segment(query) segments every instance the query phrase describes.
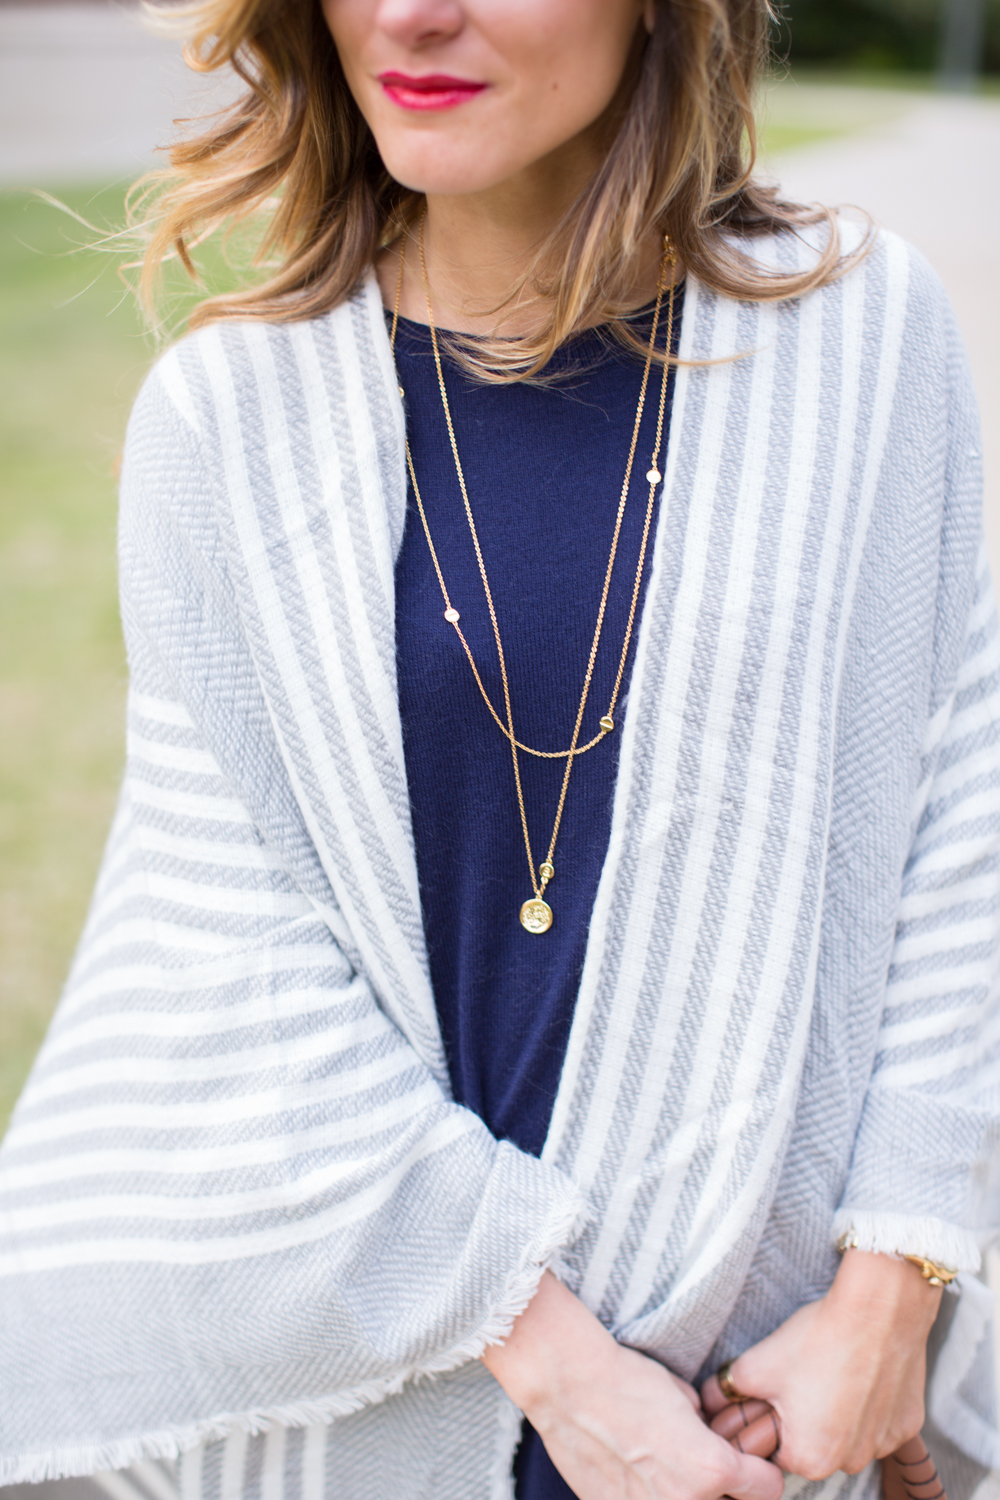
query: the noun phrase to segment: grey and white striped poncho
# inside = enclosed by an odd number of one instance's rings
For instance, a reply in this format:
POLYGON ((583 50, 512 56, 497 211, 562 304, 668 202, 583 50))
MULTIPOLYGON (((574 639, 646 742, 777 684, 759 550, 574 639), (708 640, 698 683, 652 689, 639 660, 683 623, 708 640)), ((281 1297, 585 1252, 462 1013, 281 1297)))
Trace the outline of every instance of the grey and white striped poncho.
MULTIPOLYGON (((676 391, 654 560, 623 731, 612 827, 560 1091, 542 1160, 523 1155, 450 1100, 422 929, 394 673, 393 565, 405 516, 404 421, 376 284, 312 323, 210 327, 172 349, 147 380, 130 425, 122 487, 121 583, 132 679, 127 775, 93 906, 66 993, 0 1153, 0 1480, 6 1483, 132 1467, 110 1491, 203 1500, 485 1500, 506 1495, 519 1414, 475 1357, 525 1303, 549 1262, 619 1336, 690 1378, 740 1350, 830 1283, 836 1231, 851 1222, 868 1248, 922 1252, 972 1271, 997 1204, 989 1180, 998 1122, 997 939, 1000 890, 1000 636, 981 550, 979 437, 965 363, 941 288, 921 259, 887 235, 869 258, 834 285, 782 305, 739 304, 688 283, 681 352, 676 391)), ((990 1407, 983 1285, 970 1274, 939 1363, 931 1413, 984 1466, 1000 1466, 990 1407)), ((827 1496, 869 1493, 871 1475, 811 1487, 827 1496)), ((813 253, 793 238, 759 251, 787 265, 813 253)))

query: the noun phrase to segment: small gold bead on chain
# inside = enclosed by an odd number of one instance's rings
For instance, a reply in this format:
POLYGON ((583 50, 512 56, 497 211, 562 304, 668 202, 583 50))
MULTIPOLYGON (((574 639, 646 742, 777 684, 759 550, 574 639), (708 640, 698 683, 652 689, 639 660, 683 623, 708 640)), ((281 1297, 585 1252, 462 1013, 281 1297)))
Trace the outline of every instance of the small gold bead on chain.
MULTIPOLYGON (((507 674, 493 600, 462 470, 445 383, 433 314, 424 250, 424 220, 422 216, 418 242, 430 332, 443 410, 460 488, 494 631, 507 711, 507 724, 503 723, 490 700, 464 637, 459 633, 480 690, 494 719, 511 743, 517 799, 529 868, 533 873, 534 865, 517 753, 519 749, 548 758, 567 758, 549 846, 553 850, 558 836, 574 757, 589 749, 615 728, 611 710, 600 719, 601 734, 579 747, 578 736, 590 688, 594 657, 597 651, 631 478, 664 294, 669 294, 666 345, 670 350, 674 321, 674 277, 667 280, 666 266, 674 267, 678 260, 667 235, 648 348, 600 606, 570 751, 556 754, 521 745, 514 735, 507 674)), ((663 362, 654 453, 646 478, 651 487, 647 503, 645 528, 636 571, 633 600, 624 639, 615 689, 617 695, 632 634, 635 603, 646 557, 646 541, 653 512, 656 485, 663 479, 655 458, 660 447, 668 388, 667 365, 663 362)), ((534 898, 524 902, 519 913, 522 926, 530 933, 543 933, 552 927, 554 913, 542 895, 554 875, 553 861, 548 857, 541 863, 534 898)), ((461 615, 450 603, 420 495, 408 442, 405 459, 431 556, 446 604, 444 619, 455 626, 461 615)), ((394 354, 406 241, 405 233, 400 248, 392 337, 394 354)), ((400 384, 399 395, 405 399, 405 392, 400 384)))

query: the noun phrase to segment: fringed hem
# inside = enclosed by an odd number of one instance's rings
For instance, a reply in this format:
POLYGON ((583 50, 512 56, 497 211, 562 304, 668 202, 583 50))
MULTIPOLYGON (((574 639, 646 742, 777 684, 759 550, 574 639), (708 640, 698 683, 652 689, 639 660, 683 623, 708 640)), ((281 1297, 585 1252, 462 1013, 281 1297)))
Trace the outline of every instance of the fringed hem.
POLYGON ((406 1370, 393 1377, 365 1383, 321 1398, 239 1413, 226 1413, 184 1426, 99 1445, 26 1455, 14 1461, 0 1462, 0 1486, 87 1476, 100 1472, 123 1469, 150 1459, 174 1459, 205 1442, 223 1439, 240 1430, 254 1436, 277 1426, 301 1427, 330 1422, 381 1401, 403 1387, 412 1372, 406 1370))
POLYGON ((836 1212, 833 1222, 833 1236, 836 1241, 844 1234, 854 1234, 859 1249, 892 1256, 919 1255, 956 1270, 975 1272, 979 1270, 981 1258, 976 1236, 971 1232, 935 1218, 855 1210, 845 1206, 836 1212))
POLYGON ((574 1186, 556 1205, 551 1216, 509 1280, 504 1292, 478 1331, 435 1361, 426 1362, 414 1376, 443 1374, 481 1356, 487 1347, 502 1344, 509 1334, 515 1320, 533 1298, 543 1274, 556 1260, 561 1249, 575 1240, 589 1217, 585 1198, 574 1186))
POLYGON ((585 1201, 575 1186, 560 1199, 478 1330, 440 1355, 382 1378, 315 1398, 238 1413, 223 1413, 187 1426, 150 1433, 105 1444, 23 1456, 15 1460, 0 1461, 0 1485, 79 1477, 109 1470, 119 1470, 149 1459, 174 1459, 202 1443, 222 1439, 239 1430, 253 1436, 278 1426, 297 1428, 330 1423, 398 1393, 409 1382, 445 1374, 479 1357, 488 1346, 504 1342, 516 1318, 531 1300, 544 1273, 562 1247, 577 1237, 587 1217, 585 1201))

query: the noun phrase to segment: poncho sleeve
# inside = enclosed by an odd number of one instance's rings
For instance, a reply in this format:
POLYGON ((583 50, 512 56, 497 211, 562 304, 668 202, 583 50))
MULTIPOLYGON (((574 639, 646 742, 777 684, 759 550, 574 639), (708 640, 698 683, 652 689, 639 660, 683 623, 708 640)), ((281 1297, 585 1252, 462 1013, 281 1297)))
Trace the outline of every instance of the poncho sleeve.
POLYGON ((946 373, 950 416, 941 517, 937 596, 926 730, 919 758, 910 847, 901 878, 895 939, 889 963, 876 1054, 834 1234, 852 1233, 861 1249, 925 1256, 965 1272, 978 1269, 981 1249, 1000 1223, 996 1164, 1000 1139, 1000 630, 981 522, 981 445, 975 399, 961 342, 948 308, 949 356, 946 373))
POLYGON ((212 513, 211 485, 197 440, 154 373, 136 408, 125 459, 122 519, 122 599, 131 674, 127 771, 93 906, 71 978, 0 1155, 0 1481, 37 1480, 125 1466, 144 1457, 173 1454, 205 1437, 274 1420, 301 1426, 377 1401, 409 1380, 473 1360, 530 1299, 547 1259, 574 1234, 580 1195, 561 1171, 494 1139, 475 1115, 459 1106, 377 1000, 371 983, 347 952, 350 934, 314 855, 256 680, 212 513), (233 768, 236 742, 258 789, 253 810, 233 768))

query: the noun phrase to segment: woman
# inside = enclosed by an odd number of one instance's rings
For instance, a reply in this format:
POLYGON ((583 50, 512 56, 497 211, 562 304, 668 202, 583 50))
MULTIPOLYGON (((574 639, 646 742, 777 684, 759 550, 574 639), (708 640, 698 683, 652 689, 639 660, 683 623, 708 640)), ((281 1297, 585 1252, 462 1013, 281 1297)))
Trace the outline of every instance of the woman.
MULTIPOLYGON (((208 68, 236 59, 248 97, 173 156, 179 178, 159 206, 149 264, 230 218, 268 207, 267 280, 203 308, 198 331, 158 362, 130 426, 122 484, 122 598, 131 669, 129 770, 90 920, 69 986, 3 1148, 3 1471, 7 1482, 99 1474, 113 1493, 467 1499, 516 1492, 524 1499, 778 1500, 784 1483, 818 1496, 874 1492, 878 1460, 921 1429, 926 1342, 951 1275, 978 1268, 997 1118, 998 631, 981 552, 977 417, 951 315, 933 274, 901 243, 781 205, 749 176, 742 145, 768 16, 763 0, 324 0, 202 0, 184 12, 208 68), (774 1462, 736 1450, 707 1427, 696 1390, 727 1360, 727 1388, 771 1402, 782 1434, 774 1462)), ((966 1276, 934 1414, 981 1466, 994 1460, 974 1355, 990 1363, 977 1281, 966 1276)))

